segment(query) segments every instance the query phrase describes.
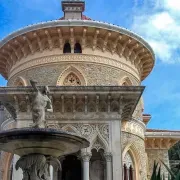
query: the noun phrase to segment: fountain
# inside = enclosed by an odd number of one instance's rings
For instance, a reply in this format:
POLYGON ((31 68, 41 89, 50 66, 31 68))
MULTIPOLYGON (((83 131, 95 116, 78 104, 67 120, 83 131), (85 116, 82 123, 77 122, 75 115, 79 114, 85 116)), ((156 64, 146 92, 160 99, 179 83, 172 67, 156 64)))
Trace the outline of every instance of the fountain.
POLYGON ((61 169, 61 165, 58 159, 58 157, 76 152, 83 148, 89 147, 89 142, 85 139, 81 137, 75 135, 71 133, 59 130, 47 128, 47 125, 45 119, 45 111, 53 112, 52 104, 50 99, 48 96, 49 91, 47 86, 44 87, 42 93, 37 86, 37 82, 31 80, 30 82, 34 90, 31 103, 32 105, 32 116, 33 124, 31 128, 25 128, 13 129, 5 131, 0 132, 0 149, 4 151, 19 155, 20 157, 16 164, 16 169, 22 168, 23 174, 23 180, 50 180, 49 166, 52 165, 55 170, 61 169))

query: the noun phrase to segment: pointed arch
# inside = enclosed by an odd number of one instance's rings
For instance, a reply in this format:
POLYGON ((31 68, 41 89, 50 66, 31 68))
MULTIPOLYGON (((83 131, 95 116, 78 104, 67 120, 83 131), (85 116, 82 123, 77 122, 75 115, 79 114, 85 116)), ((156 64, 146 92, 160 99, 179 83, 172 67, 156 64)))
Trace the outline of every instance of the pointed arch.
POLYGON ((126 76, 121 79, 119 84, 122 86, 132 86, 133 84, 129 77, 126 76))
POLYGON ((108 144, 104 138, 103 138, 101 134, 97 133, 96 134, 95 133, 91 139, 91 141, 89 149, 92 150, 94 147, 95 143, 98 143, 102 146, 98 148, 100 149, 102 149, 107 152, 108 152, 109 148, 108 144))
POLYGON ((136 178, 134 179, 139 179, 139 175, 141 167, 140 169, 140 155, 138 150, 134 144, 132 143, 128 144, 124 149, 122 155, 122 157, 123 161, 125 157, 128 152, 131 157, 133 161, 135 170, 135 174, 136 178))
POLYGON ((67 68, 62 72, 57 81, 57 85, 56 83, 57 86, 62 86, 66 85, 71 86, 85 86, 86 84, 85 78, 84 77, 80 71, 76 68, 73 66, 71 66, 67 68), (72 79, 72 84, 71 82, 72 79))
POLYGON ((15 80, 13 84, 13 86, 17 86, 22 87, 23 86, 27 86, 27 82, 26 81, 23 77, 19 76, 15 79, 15 80))

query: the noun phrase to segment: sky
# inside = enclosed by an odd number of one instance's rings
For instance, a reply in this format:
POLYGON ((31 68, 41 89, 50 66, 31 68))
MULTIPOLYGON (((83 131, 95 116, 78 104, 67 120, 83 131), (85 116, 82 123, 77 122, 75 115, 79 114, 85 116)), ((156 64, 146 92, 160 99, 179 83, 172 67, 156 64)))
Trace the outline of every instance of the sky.
MULTIPOLYGON (((91 19, 115 24, 128 29, 136 33, 145 39, 152 47, 156 55, 155 67, 151 73, 142 83, 146 88, 143 95, 144 99, 145 109, 144 113, 151 114, 152 118, 147 128, 162 129, 180 130, 180 53, 180 34, 179 36, 180 28, 180 21, 177 20, 180 18, 180 0, 103 0, 98 0, 94 1, 90 0, 86 0, 86 10, 84 14, 91 18, 91 19)), ((60 0, 0 0, 0 39, 2 39, 9 34, 19 29, 31 24, 57 19, 63 16, 61 9, 60 0)), ((0 76, 0 86, 6 86, 6 81, 0 76)))

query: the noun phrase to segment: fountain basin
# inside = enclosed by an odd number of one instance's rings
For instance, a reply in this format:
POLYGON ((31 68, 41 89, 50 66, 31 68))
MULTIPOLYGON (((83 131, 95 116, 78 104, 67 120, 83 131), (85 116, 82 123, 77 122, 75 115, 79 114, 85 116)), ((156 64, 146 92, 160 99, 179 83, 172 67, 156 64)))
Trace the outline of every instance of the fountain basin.
POLYGON ((0 148, 1 150, 22 156, 29 154, 33 154, 35 153, 57 157, 77 152, 78 151, 83 148, 89 147, 89 143, 86 139, 65 131, 53 129, 48 129, 26 128, 22 128, 20 129, 13 129, 0 132, 0 148))

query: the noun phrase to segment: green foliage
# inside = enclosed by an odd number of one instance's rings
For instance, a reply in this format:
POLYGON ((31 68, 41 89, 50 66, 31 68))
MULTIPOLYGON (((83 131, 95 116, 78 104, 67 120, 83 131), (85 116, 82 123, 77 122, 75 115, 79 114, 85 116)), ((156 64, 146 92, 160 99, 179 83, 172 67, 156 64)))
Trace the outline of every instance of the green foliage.
POLYGON ((161 176, 161 167, 157 164, 159 163, 154 162, 153 172, 152 175, 151 180, 163 180, 163 178, 161 176))
POLYGON ((174 145, 169 151, 168 153, 169 153, 170 166, 172 171, 173 171, 173 173, 177 175, 179 171, 180 167, 180 162, 179 164, 180 160, 180 141, 174 145))
MULTIPOLYGON (((153 172, 151 178, 151 180, 165 180, 164 173, 162 176, 161 169, 161 165, 160 167, 159 163, 154 162, 153 172)), ((176 176, 167 165, 162 161, 161 162, 165 167, 169 173, 169 175, 168 180, 180 180, 180 168, 177 174, 176 176)))

